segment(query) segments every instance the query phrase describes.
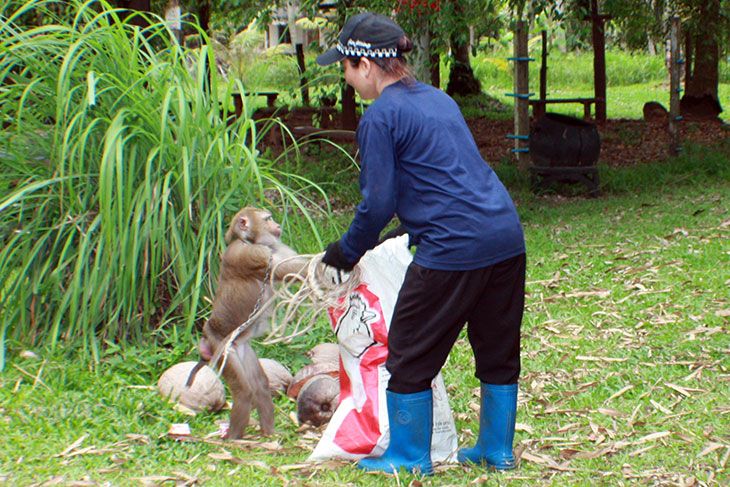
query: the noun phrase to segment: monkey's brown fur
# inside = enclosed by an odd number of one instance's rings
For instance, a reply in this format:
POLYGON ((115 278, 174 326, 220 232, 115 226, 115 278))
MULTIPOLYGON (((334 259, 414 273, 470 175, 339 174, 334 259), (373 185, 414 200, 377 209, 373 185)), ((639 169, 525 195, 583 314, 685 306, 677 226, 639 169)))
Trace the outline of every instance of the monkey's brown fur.
MULTIPOLYGON (((225 236, 227 246, 222 256, 215 298, 210 318, 204 327, 199 347, 203 360, 210 360, 225 342, 228 335, 249 319, 259 299, 262 305, 269 302, 271 291, 268 287, 261 295, 262 286, 271 262, 271 276, 276 281, 281 281, 288 274, 305 272, 306 260, 296 257, 297 253, 280 241, 281 229, 268 212, 247 206, 235 215, 225 236)), ((268 380, 248 339, 266 333, 270 324, 272 311, 269 305, 260 313, 251 327, 234 341, 234 348, 228 355, 223 372, 223 376, 231 391, 233 401, 227 438, 232 439, 241 438, 248 424, 252 407, 258 408, 259 421, 263 433, 268 436, 274 432, 274 409, 268 386, 268 380)))

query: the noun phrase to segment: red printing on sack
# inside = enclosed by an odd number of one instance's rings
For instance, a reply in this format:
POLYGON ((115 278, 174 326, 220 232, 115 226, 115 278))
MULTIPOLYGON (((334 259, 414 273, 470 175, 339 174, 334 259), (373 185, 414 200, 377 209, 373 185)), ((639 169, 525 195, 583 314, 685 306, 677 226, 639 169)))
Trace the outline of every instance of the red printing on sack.
MULTIPOLYGON (((354 454, 370 454, 381 435, 379 417, 379 365, 384 364, 387 357, 387 330, 379 299, 374 293, 370 292, 366 284, 360 284, 349 297, 350 305, 346 308, 329 309, 329 317, 335 333, 356 334, 372 337, 372 345, 364 348, 359 358, 359 370, 366 395, 366 400, 360 411, 354 409, 348 413, 335 435, 334 443, 344 451, 354 454), (356 329, 340 330, 341 318, 348 313, 354 316, 357 320, 348 320, 358 323, 356 329)), ((353 385, 341 365, 340 372, 340 402, 353 395, 353 385)))

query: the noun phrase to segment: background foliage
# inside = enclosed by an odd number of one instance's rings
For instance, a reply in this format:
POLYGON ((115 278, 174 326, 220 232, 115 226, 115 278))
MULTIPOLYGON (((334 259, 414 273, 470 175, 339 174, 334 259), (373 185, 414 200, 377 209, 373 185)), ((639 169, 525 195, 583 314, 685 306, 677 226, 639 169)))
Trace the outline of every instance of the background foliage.
POLYGON ((150 26, 142 31, 103 2, 71 3, 69 14, 60 18, 47 1, 32 1, 22 4, 2 2, 0 22, 0 80, 0 117, 5 128, 0 134, 0 150, 4 161, 0 175, 0 232, 3 241, 0 250, 0 351, 7 339, 55 344, 60 340, 76 343, 97 357, 100 341, 132 340, 189 338, 211 289, 210 258, 217 262, 226 217, 243 205, 254 203, 278 208, 286 228, 289 217, 308 218, 315 205, 300 213, 304 201, 298 192, 310 184, 298 176, 280 172, 274 159, 263 157, 256 146, 262 130, 246 114, 235 120, 225 116, 233 90, 244 91, 238 80, 222 84, 216 72, 214 56, 207 45, 196 51, 182 49, 159 19, 149 16, 150 26), (25 29, 15 24, 23 15, 39 9, 55 22, 25 29))

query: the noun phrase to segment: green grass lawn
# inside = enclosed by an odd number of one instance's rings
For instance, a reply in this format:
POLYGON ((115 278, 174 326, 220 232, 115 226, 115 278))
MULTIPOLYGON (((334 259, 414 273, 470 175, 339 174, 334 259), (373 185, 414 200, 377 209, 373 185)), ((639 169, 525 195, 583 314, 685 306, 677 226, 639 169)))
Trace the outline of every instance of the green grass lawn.
MULTIPOLYGON (((348 485, 556 485, 727 485, 730 481, 730 334, 730 178, 723 152, 714 159, 690 152, 674 166, 651 165, 617 170, 603 197, 593 199, 535 196, 520 184, 512 187, 525 227, 529 259, 526 313, 523 328, 523 371, 521 375, 515 448, 520 460, 517 470, 497 475, 479 467, 441 466, 431 479, 402 474, 399 478, 361 473, 352 464, 335 462, 318 465, 304 464, 321 432, 294 424, 295 404, 284 396, 276 399, 278 434, 262 440, 251 427, 245 442, 222 442, 214 434, 228 414, 190 416, 168 404, 153 390, 160 373, 174 362, 195 358, 194 343, 174 343, 169 350, 150 347, 110 348, 95 368, 71 350, 53 354, 37 348, 38 358, 21 358, 22 344, 9 343, 8 362, 0 378, 0 432, 4 438, 0 456, 0 485, 138 486, 169 485, 307 485, 311 486, 348 485), (177 441, 166 434, 172 423, 189 423, 196 441, 177 441), (638 182, 633 187, 621 184, 621 179, 638 182)), ((467 341, 462 336, 443 369, 461 445, 472 442, 477 432, 478 386, 467 341)), ((305 345, 333 338, 323 319, 307 344, 257 348, 260 355, 277 358, 295 367, 305 364, 305 345)))
MULTIPOLYGON (((662 56, 651 56, 645 53, 622 51, 614 48, 606 50, 607 106, 607 118, 612 119, 643 119, 643 105, 650 101, 660 102, 668 110, 670 101, 669 77, 662 56)), ((591 51, 562 53, 553 49, 549 54, 546 85, 547 98, 560 98, 593 97, 593 56, 591 51)), ((513 91, 513 65, 506 60, 512 55, 511 51, 496 50, 491 52, 480 53, 472 59, 472 66, 482 85, 482 91, 510 106, 514 104, 514 98, 505 95, 513 91)), ((719 64, 720 78, 718 97, 724 110, 719 117, 726 122, 730 120, 730 84, 727 61, 723 60, 719 64)), ((530 63, 530 92, 536 93, 531 99, 536 99, 540 89, 539 76, 541 61, 541 49, 534 46, 529 54, 537 61, 530 63)), ((583 117, 583 106, 575 104, 549 105, 549 111, 583 117)), ((442 88, 446 87, 446 80, 442 80, 442 88)), ((441 73, 447 70, 445 65, 441 73)))
MULTIPOLYGON (((650 101, 660 102, 667 110, 670 104, 668 83, 647 82, 621 86, 608 86, 607 91, 607 119, 643 119, 643 105, 650 101)), ((581 97, 590 98, 595 95, 592 87, 575 88, 561 87, 549 91, 547 98, 576 98, 581 97)), ((583 106, 579 104, 550 104, 548 111, 583 118, 583 106)), ((727 123, 730 119, 730 84, 719 84, 719 96, 724 111, 720 114, 720 118, 727 123)), ((513 98, 506 95, 504 86, 487 86, 483 91, 499 100, 506 105, 512 106, 514 102, 513 98)), ((595 115, 595 107, 591 112, 595 115)))

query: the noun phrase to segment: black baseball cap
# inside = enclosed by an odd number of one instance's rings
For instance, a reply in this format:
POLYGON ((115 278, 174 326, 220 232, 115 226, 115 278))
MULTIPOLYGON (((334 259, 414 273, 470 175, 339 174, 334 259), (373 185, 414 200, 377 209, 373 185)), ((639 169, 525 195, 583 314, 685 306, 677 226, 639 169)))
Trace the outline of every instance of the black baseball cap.
POLYGON ((365 12, 349 18, 345 23, 336 46, 316 58, 317 65, 325 66, 339 61, 348 56, 385 58, 399 56, 397 46, 398 40, 406 34, 397 23, 390 18, 384 15, 365 12))

